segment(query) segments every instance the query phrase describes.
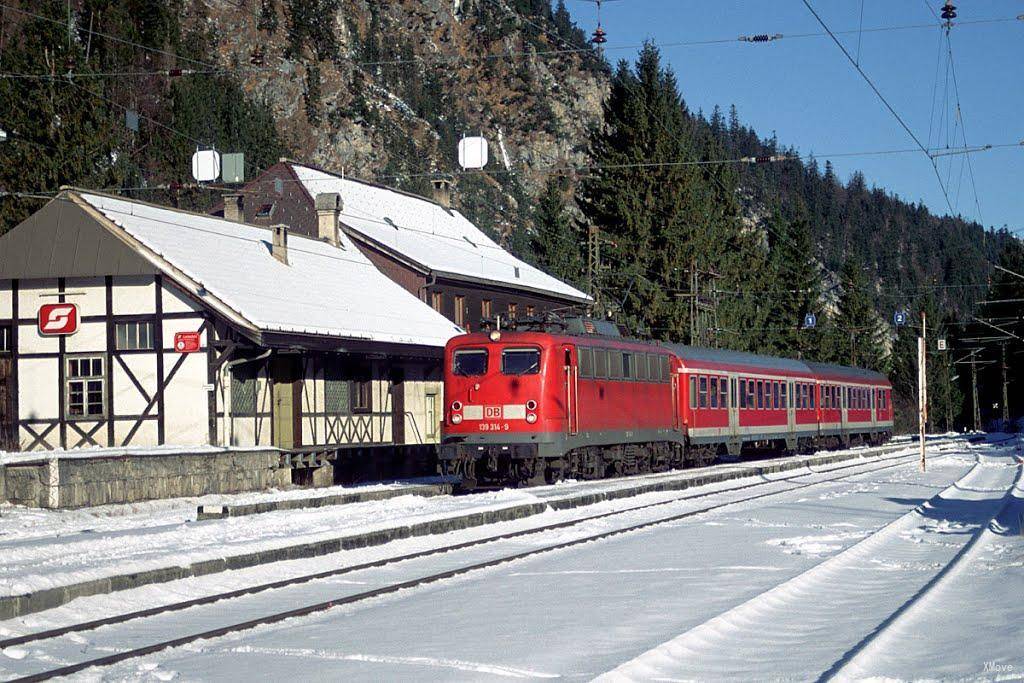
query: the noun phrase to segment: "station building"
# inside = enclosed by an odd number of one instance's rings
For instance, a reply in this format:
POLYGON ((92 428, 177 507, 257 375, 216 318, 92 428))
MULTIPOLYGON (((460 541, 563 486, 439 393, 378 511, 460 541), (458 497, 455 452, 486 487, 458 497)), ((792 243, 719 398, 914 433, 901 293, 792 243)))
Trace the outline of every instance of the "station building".
POLYGON ((340 224, 341 200, 337 193, 318 196, 312 220, 293 231, 278 214, 273 225, 258 226, 83 190, 66 190, 0 239, 0 450, 41 450, 95 446, 215 445, 274 446, 311 466, 344 450, 368 455, 381 448, 400 458, 404 449, 433 448, 441 419, 441 360, 444 343, 461 329, 380 271, 340 224))
POLYGON ((588 304, 588 295, 515 257, 495 242, 450 204, 447 180, 434 180, 434 199, 427 198, 284 159, 236 192, 224 196, 223 216, 255 224, 287 223, 297 234, 317 235, 317 196, 340 196, 341 229, 384 274, 459 326, 471 331, 478 330, 483 319, 531 317, 551 310, 565 311, 588 304))

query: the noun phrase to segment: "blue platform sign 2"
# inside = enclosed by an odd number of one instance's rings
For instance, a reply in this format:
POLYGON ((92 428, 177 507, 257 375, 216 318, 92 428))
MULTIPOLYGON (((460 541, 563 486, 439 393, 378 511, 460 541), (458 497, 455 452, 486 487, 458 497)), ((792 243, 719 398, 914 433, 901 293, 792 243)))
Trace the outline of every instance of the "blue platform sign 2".
POLYGON ((898 311, 894 313, 893 318, 894 325, 898 326, 902 326, 906 325, 908 316, 906 311, 898 311))
POLYGON ((805 316, 803 326, 806 329, 816 328, 816 314, 808 312, 805 316))

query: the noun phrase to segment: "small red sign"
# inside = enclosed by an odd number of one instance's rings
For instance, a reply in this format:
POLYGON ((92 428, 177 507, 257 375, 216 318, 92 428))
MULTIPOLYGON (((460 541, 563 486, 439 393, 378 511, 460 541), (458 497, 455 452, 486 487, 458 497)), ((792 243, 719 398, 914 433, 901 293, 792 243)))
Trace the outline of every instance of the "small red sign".
POLYGON ((44 336, 58 336, 74 334, 78 330, 79 324, 78 308, 76 304, 68 303, 54 303, 41 306, 38 313, 38 332, 44 336))
POLYGON ((180 353, 191 353, 199 351, 201 346, 201 338, 199 332, 179 332, 174 334, 174 350, 180 353))

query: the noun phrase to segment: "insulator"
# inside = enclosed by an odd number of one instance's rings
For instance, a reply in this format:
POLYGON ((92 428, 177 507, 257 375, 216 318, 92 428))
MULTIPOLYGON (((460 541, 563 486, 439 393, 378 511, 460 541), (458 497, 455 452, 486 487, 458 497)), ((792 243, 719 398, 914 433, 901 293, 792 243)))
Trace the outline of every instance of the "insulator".
POLYGON ((597 45, 603 44, 607 42, 606 34, 602 27, 598 26, 594 32, 592 37, 591 42, 597 45))
POLYGON ((168 69, 168 76, 174 77, 181 76, 182 74, 182 69, 178 68, 168 69))
POLYGON ((944 5, 942 10, 941 17, 946 20, 951 20, 957 17, 956 7, 952 3, 947 1, 944 5))

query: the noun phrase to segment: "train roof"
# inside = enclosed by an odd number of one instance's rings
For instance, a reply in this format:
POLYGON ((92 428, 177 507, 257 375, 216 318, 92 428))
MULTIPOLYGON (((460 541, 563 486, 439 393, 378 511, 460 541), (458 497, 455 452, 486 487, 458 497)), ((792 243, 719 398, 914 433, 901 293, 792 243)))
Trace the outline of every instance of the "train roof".
POLYGON ((737 351, 696 347, 679 344, 665 344, 664 346, 678 355, 684 362, 725 364, 726 365, 739 365, 774 370, 780 370, 807 375, 813 374, 807 363, 798 360, 737 351))
POLYGON ((860 368, 835 364, 811 362, 805 363, 815 375, 839 379, 844 379, 852 381, 871 382, 882 382, 888 384, 889 380, 884 374, 871 370, 860 368))

